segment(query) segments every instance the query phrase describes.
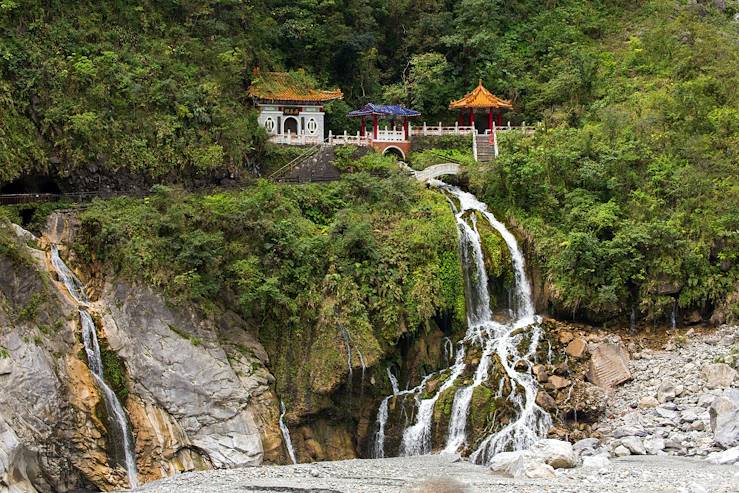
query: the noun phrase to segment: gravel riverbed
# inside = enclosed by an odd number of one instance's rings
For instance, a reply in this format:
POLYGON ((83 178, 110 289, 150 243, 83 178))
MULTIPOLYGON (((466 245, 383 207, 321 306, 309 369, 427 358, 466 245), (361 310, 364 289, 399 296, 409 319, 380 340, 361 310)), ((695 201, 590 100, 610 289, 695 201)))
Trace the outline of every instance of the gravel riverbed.
POLYGON ((629 457, 613 460, 607 468, 598 471, 581 467, 557 470, 557 479, 550 480, 512 479, 492 473, 488 468, 463 461, 455 462, 452 457, 440 455, 418 457, 343 461, 287 466, 271 466, 189 473, 147 484, 137 491, 152 493, 272 492, 301 493, 412 493, 545 492, 600 493, 604 492, 739 493, 739 466, 715 466, 693 458, 661 456, 629 457))

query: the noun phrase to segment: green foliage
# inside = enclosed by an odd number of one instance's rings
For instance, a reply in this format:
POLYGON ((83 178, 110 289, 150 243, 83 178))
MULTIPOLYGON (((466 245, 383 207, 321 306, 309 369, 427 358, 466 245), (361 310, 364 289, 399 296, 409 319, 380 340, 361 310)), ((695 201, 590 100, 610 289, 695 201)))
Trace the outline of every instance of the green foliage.
POLYGON ((5 359, 10 357, 10 354, 8 350, 4 347, 0 346, 0 359, 5 359))
POLYGON ((471 153, 471 145, 463 153, 455 149, 431 149, 418 152, 413 152, 409 157, 410 164, 412 168, 419 171, 434 165, 451 162, 458 163, 468 166, 474 166, 474 160, 471 153))
POLYGON ((121 401, 125 402, 129 392, 127 385, 125 365, 115 352, 109 349, 106 344, 100 344, 100 351, 104 374, 104 379, 121 401))
POLYGON ((18 313, 17 318, 18 322, 30 321, 31 322, 35 321, 37 316, 40 305, 44 303, 45 299, 44 295, 40 293, 33 293, 30 298, 26 305, 21 308, 18 313))
POLYGON ((248 109, 244 80, 253 67, 269 60, 271 22, 264 5, 214 1, 183 4, 175 8, 156 2, 58 2, 51 5, 38 1, 25 2, 20 9, 17 1, 0 3, 0 100, 0 183, 9 182, 20 175, 56 171, 63 176, 91 163, 108 170, 128 170, 158 178, 172 172, 206 173, 216 167, 239 167, 263 142, 265 133, 258 128, 254 112, 248 109), (49 165, 50 155, 56 159, 49 165))
POLYGON ((167 325, 171 330, 184 339, 188 340, 192 345, 197 347, 202 345, 202 341, 199 337, 193 336, 187 333, 180 328, 172 324, 167 325))
POLYGON ((739 189, 736 178, 736 157, 739 153, 739 130, 735 122, 739 74, 727 66, 739 67, 739 50, 725 49, 729 33, 738 30, 719 15, 704 16, 693 8, 659 4, 660 17, 670 12, 674 17, 666 23, 664 17, 639 19, 641 30, 625 46, 602 45, 590 55, 600 63, 587 88, 570 97, 577 121, 560 117, 558 127, 538 131, 532 138, 518 134, 500 135, 502 154, 491 169, 478 167, 470 180, 483 199, 508 216, 515 216, 532 235, 558 310, 598 319, 627 315, 633 305, 650 320, 668 316, 673 298, 658 293, 664 283, 681 286, 678 301, 680 308, 710 311, 731 293, 739 280, 739 214, 739 189), (587 108, 581 104, 593 93, 600 99, 587 108))
POLYGON ((337 159, 334 163, 339 170, 350 173, 365 172, 373 175, 386 177, 398 172, 397 158, 392 155, 382 155, 378 153, 371 152, 358 159, 354 159, 346 156, 348 151, 337 154, 337 159))
MULTIPOLYGON (((381 179, 360 171, 330 184, 283 187, 263 180, 245 191, 200 195, 187 194, 172 188, 161 187, 144 200, 123 198, 95 202, 80 214, 81 228, 74 248, 81 258, 95 258, 117 274, 161 287, 175 300, 217 306, 234 309, 259 328, 259 338, 275 358, 273 362, 280 390, 290 392, 298 372, 305 376, 298 381, 315 386, 315 391, 325 391, 347 368, 340 331, 345 330, 368 362, 378 359, 387 345, 395 344, 403 332, 414 333, 437 314, 446 314, 460 326, 464 323, 464 300, 461 268, 457 250, 456 223, 443 196, 396 174, 381 179)), ((374 162, 397 164, 377 154, 358 160, 368 169, 376 170, 374 162)))
POLYGON ((29 255, 24 249, 21 243, 10 229, 11 225, 4 215, 3 216, 0 211, 0 256, 9 258, 15 262, 27 266, 31 266, 33 262, 29 255))

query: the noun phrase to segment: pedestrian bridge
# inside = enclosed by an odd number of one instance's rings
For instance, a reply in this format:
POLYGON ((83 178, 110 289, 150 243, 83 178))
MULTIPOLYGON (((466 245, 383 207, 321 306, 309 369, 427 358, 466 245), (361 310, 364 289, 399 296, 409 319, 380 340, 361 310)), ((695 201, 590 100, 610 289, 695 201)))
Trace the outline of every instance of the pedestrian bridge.
POLYGON ((460 174, 462 170, 460 165, 456 163, 443 163, 441 164, 433 165, 421 171, 414 171, 414 175, 419 182, 424 182, 447 175, 455 175, 460 174))

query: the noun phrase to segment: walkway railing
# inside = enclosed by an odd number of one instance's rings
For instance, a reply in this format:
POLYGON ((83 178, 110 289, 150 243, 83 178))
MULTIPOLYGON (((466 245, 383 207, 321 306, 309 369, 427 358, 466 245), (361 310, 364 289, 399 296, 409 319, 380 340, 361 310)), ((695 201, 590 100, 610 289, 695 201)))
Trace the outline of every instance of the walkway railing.
POLYGON ((278 144, 299 145, 314 145, 323 143, 324 139, 320 136, 313 136, 302 134, 293 134, 289 132, 285 134, 272 135, 269 139, 270 142, 278 144))
POLYGON ((0 194, 0 205, 11 205, 31 203, 56 202, 60 201, 81 202, 89 201, 97 197, 108 198, 122 194, 107 192, 78 192, 76 193, 40 193, 18 194, 0 194))
MULTIPOLYGON (((482 133, 487 134, 491 131, 487 129, 478 131, 474 126, 462 126, 457 123, 453 126, 444 126, 440 123, 434 126, 429 126, 426 122, 421 126, 411 128, 411 134, 415 136, 431 136, 454 135, 462 135, 477 134, 482 133)), ((521 126, 514 126, 509 122, 504 126, 497 126, 497 132, 508 131, 520 131, 529 134, 535 133, 536 127, 528 125, 524 122, 521 126)))

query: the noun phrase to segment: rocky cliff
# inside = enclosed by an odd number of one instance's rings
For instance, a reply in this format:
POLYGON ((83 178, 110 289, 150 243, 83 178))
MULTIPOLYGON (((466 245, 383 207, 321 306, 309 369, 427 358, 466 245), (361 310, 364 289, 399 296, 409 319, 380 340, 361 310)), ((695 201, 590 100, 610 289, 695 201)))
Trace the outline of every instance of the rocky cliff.
MULTIPOLYGON (((275 462, 284 461, 281 436, 277 427, 278 405, 270 386, 274 379, 266 368, 268 357, 261 345, 250 335, 249 328, 237 315, 226 312, 215 318, 186 307, 173 307, 162 296, 146 288, 111 281, 97 284, 90 309, 99 325, 103 357, 118 385, 112 385, 124 404, 133 429, 140 479, 147 481, 171 475, 179 471, 261 464, 264 459, 275 462)), ((107 440, 106 419, 100 396, 87 365, 81 342, 79 317, 75 305, 52 274, 44 251, 35 248, 47 241, 69 241, 71 232, 62 221, 53 221, 47 238, 39 242, 23 232, 23 238, 14 238, 15 231, 4 226, 0 259, 0 384, 0 492, 69 491, 81 488, 109 490, 126 485, 126 475, 107 440)))

